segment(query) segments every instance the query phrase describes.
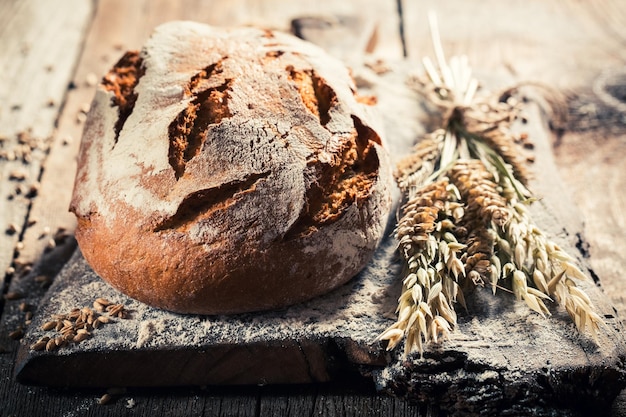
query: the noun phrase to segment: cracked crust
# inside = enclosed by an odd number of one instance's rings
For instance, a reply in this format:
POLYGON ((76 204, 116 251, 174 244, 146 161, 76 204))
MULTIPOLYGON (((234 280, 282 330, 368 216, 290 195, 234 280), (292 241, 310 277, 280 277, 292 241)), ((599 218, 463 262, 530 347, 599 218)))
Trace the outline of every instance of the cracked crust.
POLYGON ((113 93, 111 100, 112 105, 118 108, 118 120, 115 125, 116 141, 126 121, 132 112, 137 98, 137 93, 133 90, 144 73, 144 69, 142 65, 142 59, 137 51, 128 51, 120 59, 103 79, 101 85, 104 89, 113 93))
POLYGON ((126 54, 103 81, 91 107, 82 142, 71 210, 79 218, 76 236, 85 258, 99 275, 124 293, 154 306, 183 313, 217 314, 247 312, 283 307, 328 292, 353 277, 368 262, 382 235, 390 206, 391 173, 369 106, 362 104, 346 68, 318 48, 289 35, 250 28, 226 30, 189 22, 172 22, 158 28, 141 52, 126 54), (116 77, 118 73, 131 74, 125 78, 116 77))

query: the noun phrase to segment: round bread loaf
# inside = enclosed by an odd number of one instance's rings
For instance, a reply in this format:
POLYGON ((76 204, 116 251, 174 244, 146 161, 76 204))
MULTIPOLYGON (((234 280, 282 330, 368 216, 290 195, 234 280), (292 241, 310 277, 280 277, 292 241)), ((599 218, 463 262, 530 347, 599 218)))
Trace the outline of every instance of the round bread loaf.
POLYGON ((70 210, 78 217, 76 237, 85 259, 102 278, 127 295, 156 307, 183 313, 218 314, 247 312, 283 307, 328 292, 357 274, 371 257, 383 233, 390 206, 391 171, 368 105, 358 97, 347 68, 313 45, 286 34, 251 28, 225 30, 190 22, 172 22, 158 27, 141 52, 127 52, 102 80, 88 115, 78 159, 78 168, 70 210))

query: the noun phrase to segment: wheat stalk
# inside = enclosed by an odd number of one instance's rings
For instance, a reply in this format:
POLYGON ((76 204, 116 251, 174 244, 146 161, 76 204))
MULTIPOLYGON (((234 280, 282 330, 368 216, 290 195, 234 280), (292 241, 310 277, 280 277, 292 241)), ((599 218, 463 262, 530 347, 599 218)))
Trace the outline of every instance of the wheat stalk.
POLYGON ((588 279, 575 264, 575 260, 548 238, 533 221, 527 207, 535 200, 526 185, 530 176, 510 128, 517 115, 518 108, 515 102, 492 102, 478 95, 478 82, 473 76, 466 56, 452 57, 446 62, 440 39, 435 15, 430 13, 429 18, 436 59, 436 64, 426 57, 423 62, 427 77, 422 86, 427 98, 439 106, 443 115, 443 127, 425 136, 415 147, 411 154, 398 163, 395 175, 396 181, 405 198, 395 232, 400 251, 405 261, 405 271, 401 296, 398 301, 397 318, 377 339, 387 341, 387 350, 393 349, 405 338, 404 355, 416 351, 421 354, 426 343, 447 337, 457 324, 455 304, 465 305, 463 291, 479 285, 490 285, 495 295, 497 288, 505 289, 543 317, 551 314, 545 302, 555 301, 564 307, 580 331, 589 330, 594 337, 598 328, 603 322, 589 298, 575 283, 588 279))

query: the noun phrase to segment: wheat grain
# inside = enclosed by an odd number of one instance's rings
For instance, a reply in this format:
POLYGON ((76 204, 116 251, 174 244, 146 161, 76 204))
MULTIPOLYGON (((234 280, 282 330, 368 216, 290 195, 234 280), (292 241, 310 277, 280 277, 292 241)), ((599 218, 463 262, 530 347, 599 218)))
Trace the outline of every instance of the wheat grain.
POLYGON ((495 295, 497 288, 505 288, 532 310, 545 317, 551 314, 545 303, 553 300, 564 307, 580 331, 589 330, 593 337, 603 322, 586 293, 574 281, 588 280, 572 257, 548 238, 532 220, 527 206, 533 202, 532 194, 526 187, 529 176, 521 144, 528 141, 511 132, 511 125, 518 116, 518 103, 513 100, 501 101, 479 96, 477 80, 473 79, 466 57, 451 57, 449 65, 443 55, 435 19, 431 14, 431 28, 437 59, 437 66, 428 58, 423 59, 427 77, 421 80, 421 88, 426 98, 441 109, 442 128, 424 136, 409 155, 398 164, 395 177, 406 201, 396 228, 396 235, 406 268, 395 321, 376 340, 387 340, 387 350, 393 349, 405 338, 405 354, 417 351, 421 354, 425 343, 436 342, 448 336, 456 325, 455 302, 465 305, 463 291, 488 282, 495 295))
POLYGON ((81 342, 92 336, 91 330, 100 328, 102 325, 114 322, 109 316, 115 316, 121 318, 126 318, 128 314, 123 304, 114 304, 103 298, 99 298, 94 301, 94 308, 98 309, 97 305, 102 306, 102 310, 108 312, 108 316, 102 315, 88 307, 78 308, 73 308, 68 314, 60 314, 56 313, 51 315, 51 320, 44 323, 41 327, 43 331, 53 331, 56 333, 55 337, 50 337, 46 336, 30 346, 31 350, 46 350, 50 352, 73 343, 76 344, 81 342))

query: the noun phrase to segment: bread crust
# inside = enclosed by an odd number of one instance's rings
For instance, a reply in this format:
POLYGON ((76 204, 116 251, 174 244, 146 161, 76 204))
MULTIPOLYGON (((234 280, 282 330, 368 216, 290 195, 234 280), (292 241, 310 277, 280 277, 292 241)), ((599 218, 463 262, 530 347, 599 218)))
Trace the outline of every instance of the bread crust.
POLYGON ((154 306, 181 313, 220 314, 249 312, 284 307, 325 293, 348 281, 366 265, 382 236, 390 207, 391 173, 378 128, 368 106, 361 103, 347 69, 317 47, 286 34, 250 28, 226 30, 190 22, 172 22, 158 27, 141 52, 128 52, 104 78, 97 91, 85 126, 70 210, 78 217, 76 237, 85 259, 102 278, 127 295, 154 306))

